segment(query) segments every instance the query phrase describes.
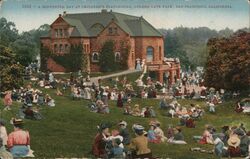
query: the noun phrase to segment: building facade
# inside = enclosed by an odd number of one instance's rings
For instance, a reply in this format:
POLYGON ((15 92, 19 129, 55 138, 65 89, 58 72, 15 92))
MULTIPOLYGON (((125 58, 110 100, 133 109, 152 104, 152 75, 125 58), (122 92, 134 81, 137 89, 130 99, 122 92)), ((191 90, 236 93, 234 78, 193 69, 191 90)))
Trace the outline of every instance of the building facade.
MULTIPOLYGON (((59 55, 68 53, 71 45, 82 44, 84 50, 83 52, 87 54, 89 63, 88 68, 91 72, 98 72, 100 69, 98 64, 100 52, 104 43, 109 40, 115 41, 114 42, 115 59, 118 63, 121 58, 121 50, 123 46, 129 48, 129 52, 127 62, 129 69, 135 69, 137 60, 144 60, 150 72, 155 72, 159 81, 162 82, 165 74, 169 76, 171 82, 173 82, 175 75, 178 79, 180 76, 180 65, 178 61, 172 61, 164 62, 164 48, 163 35, 142 17, 138 17, 115 12, 111 11, 103 10, 101 12, 93 13, 68 14, 64 11, 63 15, 59 14, 59 16, 51 25, 51 29, 48 35, 41 38, 41 45, 48 48, 53 53, 59 55)), ((54 72, 64 72, 65 69, 50 58, 47 60, 47 68, 54 72)))

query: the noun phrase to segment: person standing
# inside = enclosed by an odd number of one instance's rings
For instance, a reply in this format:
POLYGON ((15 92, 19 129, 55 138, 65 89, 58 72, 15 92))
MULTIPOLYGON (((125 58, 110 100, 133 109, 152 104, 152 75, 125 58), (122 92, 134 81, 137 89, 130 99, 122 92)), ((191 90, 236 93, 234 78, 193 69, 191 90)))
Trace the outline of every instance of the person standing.
POLYGON ((7 91, 5 96, 4 99, 4 104, 5 106, 4 110, 11 110, 10 106, 12 105, 11 91, 7 91))

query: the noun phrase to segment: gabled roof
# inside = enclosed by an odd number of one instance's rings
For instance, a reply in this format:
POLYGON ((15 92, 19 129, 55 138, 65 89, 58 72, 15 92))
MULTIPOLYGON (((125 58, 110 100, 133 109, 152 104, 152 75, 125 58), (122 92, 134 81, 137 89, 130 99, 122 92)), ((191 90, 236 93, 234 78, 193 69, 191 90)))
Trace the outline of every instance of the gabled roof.
POLYGON ((72 26, 75 26, 75 31, 74 29, 70 37, 94 37, 98 35, 103 29, 101 26, 106 27, 112 20, 122 29, 131 36, 154 36, 161 37, 162 35, 161 33, 150 24, 142 17, 138 17, 124 14, 110 11, 111 12, 103 11, 101 12, 91 13, 87 13, 67 14, 62 16, 62 17, 66 22, 72 26))

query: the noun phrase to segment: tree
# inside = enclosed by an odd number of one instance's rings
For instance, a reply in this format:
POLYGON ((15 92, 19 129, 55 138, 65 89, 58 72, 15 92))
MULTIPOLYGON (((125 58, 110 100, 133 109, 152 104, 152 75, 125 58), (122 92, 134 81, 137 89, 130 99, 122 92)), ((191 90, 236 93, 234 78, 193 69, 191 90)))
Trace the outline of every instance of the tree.
POLYGON ((250 33, 243 31, 239 31, 232 36, 228 38, 213 38, 208 41, 208 50, 209 54, 206 66, 205 73, 205 81, 206 85, 210 87, 214 87, 218 89, 221 88, 232 90, 242 90, 249 89, 250 81, 250 33))
POLYGON ((196 66, 205 66, 207 57, 208 55, 206 45, 208 39, 219 37, 228 37, 232 35, 234 31, 228 28, 218 31, 210 29, 206 27, 193 28, 179 27, 175 27, 177 28, 167 30, 161 29, 160 30, 164 36, 165 54, 168 57, 177 57, 180 59, 182 67, 186 67, 187 65, 196 66))
POLYGON ((0 45, 6 46, 8 47, 10 43, 14 42, 18 37, 18 30, 16 28, 14 23, 12 22, 8 22, 7 19, 3 18, 0 18, 0 45))
POLYGON ((19 88, 23 83, 22 73, 23 71, 23 66, 19 64, 16 60, 16 58, 11 49, 2 45, 0 45, 0 64, 1 62, 0 69, 0 77, 1 81, 0 86, 1 92, 3 91, 10 90, 14 88, 19 88))
POLYGON ((168 57, 179 58, 181 62, 182 67, 187 68, 188 68, 189 65, 192 65, 188 59, 187 54, 184 50, 184 49, 181 48, 181 45, 179 41, 176 36, 174 36, 169 33, 164 39, 164 44, 165 56, 168 57))
POLYGON ((17 59, 22 65, 26 66, 36 59, 37 54, 38 56, 39 49, 38 49, 33 37, 29 32, 25 32, 21 34, 18 39, 14 41, 14 42, 10 44, 11 49, 13 50, 16 55, 17 59))
POLYGON ((103 46, 100 53, 100 58, 99 62, 100 70, 103 72, 111 72, 117 70, 117 63, 115 61, 115 57, 113 49, 114 47, 114 42, 112 41, 106 41, 103 46))

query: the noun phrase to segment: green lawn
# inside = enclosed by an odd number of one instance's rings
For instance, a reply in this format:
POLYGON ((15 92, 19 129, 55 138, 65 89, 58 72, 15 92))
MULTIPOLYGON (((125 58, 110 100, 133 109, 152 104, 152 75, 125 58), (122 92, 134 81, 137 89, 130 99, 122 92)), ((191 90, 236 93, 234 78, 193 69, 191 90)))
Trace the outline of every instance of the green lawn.
MULTIPOLYGON (((31 147, 35 152, 36 157, 40 158, 69 157, 93 157, 90 152, 93 139, 97 131, 96 129, 96 125, 103 121, 111 122, 115 125, 120 120, 126 120, 130 130, 133 123, 141 123, 147 128, 150 119, 130 116, 124 116, 121 109, 116 107, 114 102, 110 101, 111 114, 107 115, 98 114, 89 112, 87 105, 90 102, 83 100, 77 101, 73 101, 68 97, 57 97, 54 90, 46 90, 46 92, 50 93, 56 102, 56 107, 52 108, 45 107, 41 110, 43 115, 46 117, 44 120, 38 121, 25 120, 25 127, 30 131, 31 137, 31 147)), ((230 101, 218 106, 216 115, 208 114, 207 112, 202 120, 197 122, 197 128, 193 129, 183 128, 185 138, 188 143, 187 145, 172 145, 164 143, 165 144, 151 144, 150 146, 155 156, 175 158, 214 158, 214 156, 212 155, 189 151, 190 147, 202 146, 195 143, 192 139, 192 135, 200 135, 203 131, 204 125, 208 123, 213 124, 219 131, 221 126, 225 124, 234 125, 244 122, 249 130, 249 121, 247 126, 247 121, 250 117, 242 114, 233 113, 234 101, 230 101)), ((132 103, 138 103, 142 106, 154 106, 157 113, 157 119, 162 122, 162 127, 164 131, 169 123, 175 125, 179 122, 177 119, 173 119, 164 116, 164 111, 158 109, 159 100, 149 99, 133 99, 132 103)), ((11 112, 3 112, 2 117, 8 120, 16 113, 18 104, 16 102, 11 112)), ((180 100, 179 102, 183 105, 188 105, 191 103, 196 103, 204 106, 203 102, 187 100, 180 100)), ((7 129, 9 133, 12 130, 12 126, 7 123, 7 129)), ((112 129, 117 128, 114 125, 112 129)), ((3 104, 1 104, 1 108, 3 108, 3 104)))

